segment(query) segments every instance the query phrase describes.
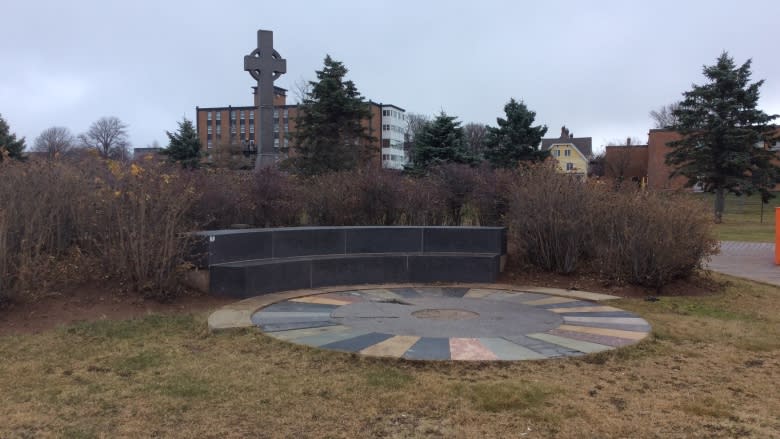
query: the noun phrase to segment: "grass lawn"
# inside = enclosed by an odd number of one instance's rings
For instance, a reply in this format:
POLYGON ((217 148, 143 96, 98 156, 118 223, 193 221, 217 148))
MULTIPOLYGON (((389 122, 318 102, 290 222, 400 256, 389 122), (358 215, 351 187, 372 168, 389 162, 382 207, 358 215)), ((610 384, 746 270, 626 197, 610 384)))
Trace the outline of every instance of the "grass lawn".
POLYGON ((421 363, 367 358, 294 346, 264 336, 255 330, 209 334, 204 315, 150 316, 134 320, 85 323, 37 334, 0 337, 0 438, 50 437, 294 437, 298 438, 417 437, 780 437, 780 288, 715 276, 730 283, 723 293, 708 297, 666 297, 657 302, 623 298, 615 305, 636 312, 654 325, 652 336, 635 346, 579 358, 515 363, 421 363))
MULTIPOLYGON (((780 194, 763 206, 763 223, 761 219, 761 201, 759 195, 737 197, 730 194, 726 196, 726 204, 723 223, 715 226, 716 232, 720 240, 762 242, 775 242, 775 207, 780 207, 780 194)), ((696 194, 695 197, 703 200, 706 208, 712 211, 714 202, 714 194, 696 194)))

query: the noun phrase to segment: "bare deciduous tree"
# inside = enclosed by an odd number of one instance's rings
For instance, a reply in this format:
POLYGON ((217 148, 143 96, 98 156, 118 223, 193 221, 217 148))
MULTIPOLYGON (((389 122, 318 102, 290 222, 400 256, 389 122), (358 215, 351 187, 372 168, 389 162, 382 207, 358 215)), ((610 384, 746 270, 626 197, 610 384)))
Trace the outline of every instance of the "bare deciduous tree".
POLYGON ((116 117, 103 117, 92 124, 87 132, 79 135, 79 139, 83 146, 96 149, 101 156, 109 158, 124 159, 128 156, 127 149, 129 146, 129 142, 126 131, 127 125, 116 117))
POLYGON ((487 133, 487 126, 479 123, 469 123, 463 126, 465 143, 468 150, 476 157, 480 157, 484 149, 484 143, 487 133))
POLYGON ((311 90, 311 85, 309 81, 302 77, 301 77, 293 83, 292 90, 296 100, 296 104, 300 105, 306 100, 311 90))
POLYGON ((653 120, 655 124, 654 128, 659 129, 671 128, 677 124, 678 120, 674 115, 674 111, 678 109, 679 105, 679 101, 674 103, 663 106, 657 110, 650 111, 649 115, 653 120))
POLYGON ((76 139, 68 128, 55 126, 46 129, 35 139, 33 149, 34 151, 47 154, 48 158, 52 159, 66 155, 73 149, 76 143, 76 139))
POLYGON ((430 118, 425 115, 411 112, 406 114, 407 123, 404 146, 405 151, 410 163, 412 163, 414 158, 413 155, 414 150, 413 146, 415 138, 430 121, 430 118))

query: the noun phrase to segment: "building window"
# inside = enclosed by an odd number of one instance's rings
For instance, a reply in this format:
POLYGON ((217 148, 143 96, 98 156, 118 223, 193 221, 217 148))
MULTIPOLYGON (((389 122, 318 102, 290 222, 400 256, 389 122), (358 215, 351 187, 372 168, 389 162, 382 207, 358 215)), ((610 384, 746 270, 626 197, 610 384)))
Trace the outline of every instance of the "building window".
POLYGON ((245 127, 243 124, 240 128, 240 132, 241 134, 245 134, 246 130, 245 131, 245 127))
POLYGON ((289 117, 289 112, 286 108, 283 112, 283 116, 285 119, 289 117))
POLYGON ((221 135, 221 125, 217 125, 216 128, 216 133, 217 135, 221 135))
POLYGON ((276 133, 280 132, 279 131, 279 126, 278 122, 276 123, 274 123, 273 127, 273 131, 276 133))
POLYGON ((212 133, 212 127, 210 124, 207 128, 207 132, 210 136, 212 133))
POLYGON ((254 124, 250 124, 250 133, 253 134, 254 132, 254 124))
POLYGON ((232 135, 236 134, 236 128, 233 124, 233 126, 231 126, 231 133, 232 135))
POLYGON ((236 119, 236 115, 234 110, 230 112, 231 120, 232 121, 234 121, 236 119))
POLYGON ((249 116, 250 120, 254 119, 254 112, 253 110, 249 112, 249 116))
POLYGON ((560 149, 556 149, 554 152, 556 153, 554 154, 556 157, 560 157, 560 151, 561 153, 560 149))
POLYGON ((240 112, 240 118, 243 122, 243 119, 245 119, 245 113, 242 109, 240 112))
POLYGON ((569 171, 574 170, 574 164, 570 162, 569 162, 567 163, 566 164, 566 170, 569 171))
POLYGON ((571 150, 568 149, 564 151, 564 156, 568 157, 571 156, 571 150))
POLYGON ((274 110, 273 113, 273 117, 277 119, 279 118, 279 112, 278 110, 274 110))
POLYGON ((288 123, 285 123, 284 126, 284 132, 287 133, 289 132, 289 127, 288 123))
POLYGON ((221 121, 221 112, 216 112, 216 121, 221 121))
POLYGON ((275 132, 274 133, 274 139, 277 139, 278 141, 279 137, 279 132, 277 131, 275 132))
POLYGON ((210 121, 212 120, 212 112, 210 111, 208 112, 207 113, 207 120, 210 121))
POLYGON ((275 148, 279 148, 280 142, 278 138, 274 139, 274 142, 273 147, 275 148))
POLYGON ((212 140, 208 140, 207 145, 207 149, 212 149, 213 145, 213 144, 212 140))
POLYGON ((284 147, 287 148, 289 144, 289 141, 286 137, 284 140, 284 147))

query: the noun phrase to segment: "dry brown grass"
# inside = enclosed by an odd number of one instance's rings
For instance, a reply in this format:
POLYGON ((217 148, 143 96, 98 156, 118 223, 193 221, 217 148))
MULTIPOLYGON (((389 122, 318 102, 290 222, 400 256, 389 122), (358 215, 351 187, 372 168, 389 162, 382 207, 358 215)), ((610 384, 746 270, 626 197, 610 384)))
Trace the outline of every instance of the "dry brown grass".
POLYGON ((264 336, 253 330, 216 334, 206 332, 205 316, 150 316, 139 320, 87 323, 34 335, 0 337, 0 437, 508 437, 780 437, 780 302, 780 288, 734 280, 723 292, 715 296, 662 298, 659 303, 625 298, 617 305, 638 312, 654 324, 654 335, 634 347, 574 359, 511 363, 422 363, 366 358, 290 345, 264 336))

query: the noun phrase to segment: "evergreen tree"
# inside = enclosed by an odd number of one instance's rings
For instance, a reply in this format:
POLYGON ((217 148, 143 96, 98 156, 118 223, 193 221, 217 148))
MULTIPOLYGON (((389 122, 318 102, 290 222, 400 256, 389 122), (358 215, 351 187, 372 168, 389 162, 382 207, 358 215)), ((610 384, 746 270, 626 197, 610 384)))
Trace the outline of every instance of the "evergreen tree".
POLYGON ((447 115, 443 110, 435 119, 425 124, 419 131, 415 137, 413 147, 413 162, 407 167, 407 171, 418 173, 424 172, 430 167, 448 163, 473 164, 475 160, 467 151, 464 138, 464 131, 456 117, 447 115))
POLYGON ((0 114, 0 162, 3 162, 5 155, 13 159, 20 160, 24 160, 23 152, 25 148, 25 138, 17 139, 15 134, 10 132, 10 127, 0 114))
POLYGON ((542 161, 549 155, 549 151, 543 151, 539 149, 542 138, 547 131, 547 127, 543 125, 532 126, 536 113, 529 110, 522 101, 518 102, 512 98, 504 107, 506 119, 497 118, 498 127, 489 127, 485 141, 485 149, 484 156, 494 167, 509 168, 514 168, 518 166, 519 161, 542 161))
POLYGON ((284 165, 303 175, 316 175, 330 172, 354 169, 368 160, 368 148, 372 139, 367 133, 363 123, 371 117, 370 108, 358 91, 353 82, 343 80, 348 71, 343 63, 333 60, 329 55, 325 57, 323 69, 316 72, 317 81, 311 81, 309 89, 299 109, 293 146, 295 153, 284 165))
POLYGON ((189 119, 183 118, 182 122, 178 122, 178 129, 176 133, 166 132, 169 139, 169 146, 162 152, 168 156, 169 160, 181 163, 183 167, 197 168, 199 164, 201 147, 199 138, 193 124, 189 119))
POLYGON ((706 191, 715 193, 714 213, 716 222, 721 222, 725 200, 725 193, 730 192, 739 195, 759 191, 765 200, 769 198, 769 182, 774 182, 779 169, 773 162, 777 155, 764 147, 765 142, 773 141, 774 127, 769 124, 778 116, 771 116, 758 109, 759 89, 764 81, 750 83, 750 59, 738 68, 725 51, 713 66, 705 66, 703 72, 709 82, 703 85, 694 85, 692 89, 683 94, 684 99, 673 112, 676 122, 674 128, 683 136, 682 140, 670 143, 672 150, 666 157, 666 163, 674 167, 673 175, 686 176, 688 186, 699 185, 706 191), (753 178, 759 174, 763 178, 753 178))

